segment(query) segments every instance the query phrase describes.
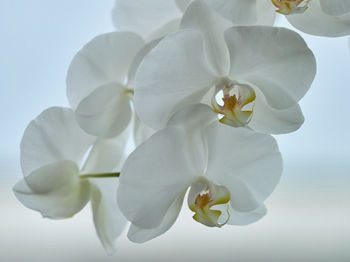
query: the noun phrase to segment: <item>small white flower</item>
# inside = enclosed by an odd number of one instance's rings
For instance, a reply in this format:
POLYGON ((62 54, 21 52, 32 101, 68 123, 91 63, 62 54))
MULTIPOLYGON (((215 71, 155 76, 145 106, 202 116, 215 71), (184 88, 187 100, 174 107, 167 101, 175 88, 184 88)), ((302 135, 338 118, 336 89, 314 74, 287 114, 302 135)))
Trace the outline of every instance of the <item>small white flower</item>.
POLYGON ((216 112, 223 115, 221 122, 235 126, 241 126, 248 125, 256 131, 269 133, 288 133, 299 128, 304 119, 298 103, 308 90, 314 78, 316 70, 315 58, 303 39, 293 31, 286 29, 261 26, 243 27, 231 27, 230 23, 223 19, 200 1, 195 1, 186 10, 181 23, 181 30, 166 37, 149 53, 145 57, 136 74, 135 81, 135 108, 141 120, 154 129, 158 129, 164 127, 171 115, 185 105, 196 103, 202 101, 208 104, 212 104, 216 112))
POLYGON ((103 138, 110 138, 118 136, 130 125, 132 117, 134 117, 135 124, 138 128, 138 132, 144 131, 147 133, 151 132, 142 124, 134 114, 131 105, 133 94, 133 80, 135 72, 143 57, 156 42, 152 42, 146 45, 141 37, 132 32, 115 32, 98 36, 85 45, 77 54, 74 58, 68 71, 67 80, 67 95, 72 108, 75 109, 76 118, 80 126, 89 134, 103 138))
POLYGON ((103 245, 108 253, 114 252, 116 239, 126 227, 126 220, 119 210, 116 200, 116 189, 118 182, 116 178, 106 178, 92 179, 83 177, 82 174, 90 173, 112 172, 123 163, 124 155, 124 145, 119 140, 96 140, 96 138, 85 133, 76 123, 74 113, 71 109, 59 108, 55 107, 46 110, 30 123, 25 131, 21 144, 21 162, 24 178, 14 186, 14 192, 19 201, 29 208, 38 211, 45 217, 53 219, 62 219, 72 217, 82 209, 91 198, 93 215, 96 231, 103 245))
POLYGON ((251 223, 264 216, 266 212, 263 202, 272 192, 279 180, 282 170, 282 160, 276 143, 272 136, 257 133, 245 128, 231 128, 216 121, 217 116, 208 106, 201 104, 196 104, 187 107, 175 114, 168 123, 168 127, 159 131, 133 152, 128 158, 122 170, 118 192, 118 203, 123 213, 132 223, 128 236, 133 242, 143 242, 151 239, 167 231, 175 221, 180 211, 186 191, 190 188, 188 199, 189 208, 194 212, 193 218, 200 223, 212 227, 220 227, 226 224, 243 225, 251 223))

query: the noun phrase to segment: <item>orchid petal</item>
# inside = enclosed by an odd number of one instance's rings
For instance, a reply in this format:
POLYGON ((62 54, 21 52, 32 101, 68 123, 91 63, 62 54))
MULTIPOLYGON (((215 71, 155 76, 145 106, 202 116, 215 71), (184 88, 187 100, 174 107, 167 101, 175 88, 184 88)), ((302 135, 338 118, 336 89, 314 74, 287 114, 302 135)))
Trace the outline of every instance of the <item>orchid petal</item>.
POLYGON ((202 37, 198 32, 190 30, 184 30, 184 31, 170 35, 162 40, 145 58, 136 74, 135 85, 135 108, 138 115, 143 122, 156 130, 165 126, 172 114, 185 105, 199 102, 208 90, 214 83, 216 78, 214 73, 211 70, 206 60, 204 50, 204 43, 202 37))
POLYGON ((327 14, 335 16, 340 16, 350 12, 350 1, 348 0, 319 0, 322 10, 327 14))
POLYGON ((169 208, 160 225, 157 227, 153 229, 143 229, 136 226, 132 224, 130 227, 128 234, 128 238, 133 242, 138 243, 143 243, 157 237, 162 234, 169 230, 169 229, 175 222, 180 212, 185 194, 185 191, 184 193, 179 195, 169 208))
POLYGON ((134 1, 116 0, 114 8, 112 12, 113 21, 116 28, 120 31, 132 31, 137 33, 147 39, 148 39, 150 35, 161 28, 172 20, 181 17, 181 13, 174 2, 174 0, 140 0, 134 1))
POLYGON ((230 65, 228 49, 224 39, 223 32, 233 24, 224 19, 218 14, 211 9, 202 1, 195 1, 190 4, 185 13, 183 17, 180 25, 181 29, 189 29, 198 30, 202 35, 204 39, 205 50, 210 64, 218 75, 227 75, 230 65))
POLYGON ((102 86, 96 89, 89 95, 80 102, 76 110, 76 118, 81 128, 89 134, 104 138, 110 138, 119 135, 128 125, 131 119, 131 113, 130 100, 127 91, 120 85, 111 83, 102 86))
POLYGON ((247 225, 253 223, 257 221, 266 215, 267 211, 265 206, 263 205, 256 209, 248 212, 239 212, 235 210, 230 206, 229 212, 230 216, 230 217, 227 223, 231 225, 242 225, 240 226, 247 225))
POLYGON ((55 107, 47 109, 43 112, 34 120, 29 124, 24 133, 21 143, 21 164, 23 173, 25 176, 37 169, 45 165, 53 163, 62 160, 70 160, 80 165, 88 148, 94 143, 95 138, 85 133, 76 122, 73 110, 64 108, 55 107))
POLYGON ((254 130, 260 132, 268 134, 283 134, 292 132, 297 130, 304 123, 304 119, 303 114, 298 103, 291 107, 284 109, 277 109, 273 108, 267 103, 265 98, 262 93, 258 90, 256 90, 256 94, 257 94, 254 107, 254 112, 251 120, 248 125, 254 130))
POLYGON ((269 105, 274 108, 283 109, 292 106, 303 97, 308 90, 314 78, 316 71, 316 67, 315 58, 303 39, 296 33, 288 29, 258 26, 252 27, 234 27, 225 31, 225 38, 230 52, 231 62, 230 76, 239 81, 246 81, 258 87, 263 93, 269 105))
POLYGON ((139 228, 148 229, 156 228, 160 226, 170 207, 173 203, 188 187, 195 178, 190 161, 188 159, 188 153, 183 146, 183 140, 185 136, 181 129, 175 128, 167 128, 157 133, 136 149, 127 159, 121 172, 120 183, 118 190, 118 202, 120 208, 129 221, 139 228))
MULTIPOLYGON (((308 34, 323 36, 334 37, 338 37, 350 34, 350 17, 334 16, 326 13, 322 9, 319 1, 310 1, 308 10, 304 14, 288 16, 287 18, 290 23, 296 28, 308 34)), ((328 12, 332 12, 334 13, 339 11, 339 9, 334 10, 328 10, 328 12)), ((332 4, 335 1, 331 0, 332 4)))
POLYGON ((76 55, 70 65, 67 76, 67 95, 70 103, 73 108, 76 108, 82 99, 89 95, 94 90, 102 85, 111 83, 124 84, 126 83, 129 68, 136 54, 142 47, 144 42, 140 36, 130 32, 115 32, 111 33, 105 34, 96 37, 83 47, 76 55))
POLYGON ((30 173, 27 177, 16 184, 13 189, 17 198, 22 204, 31 209, 38 211, 45 217, 53 219, 59 219, 68 218, 79 212, 84 207, 88 201, 90 196, 90 186, 88 182, 79 178, 79 170, 76 164, 71 161, 59 161, 55 163, 43 166, 30 173))
POLYGON ((97 234, 107 253, 112 255, 116 250, 116 242, 118 238, 126 227, 127 221, 119 209, 117 203, 116 195, 118 183, 117 179, 102 178, 104 179, 92 179, 90 180, 92 184, 91 203, 92 206, 94 223, 97 234))
POLYGON ((263 134, 257 133, 246 128, 233 128, 216 122, 210 125, 206 130, 206 135, 208 143, 208 153, 209 151, 207 174, 210 178, 227 187, 231 193, 231 204, 234 209, 241 212, 251 211, 257 208, 272 192, 279 181, 282 171, 282 159, 275 140, 272 136, 263 134))

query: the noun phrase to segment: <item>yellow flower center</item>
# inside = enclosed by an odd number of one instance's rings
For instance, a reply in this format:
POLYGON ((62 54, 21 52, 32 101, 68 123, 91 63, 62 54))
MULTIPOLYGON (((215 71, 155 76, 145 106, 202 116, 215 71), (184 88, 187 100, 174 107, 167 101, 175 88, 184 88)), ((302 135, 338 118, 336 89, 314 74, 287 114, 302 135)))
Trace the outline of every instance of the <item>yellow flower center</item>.
POLYGON ((195 185, 194 187, 205 188, 198 192, 197 192, 189 202, 189 207, 195 214, 193 217, 194 220, 209 227, 221 227, 226 224, 229 218, 228 203, 230 200, 230 193, 225 187, 212 184, 213 183, 204 184, 200 182, 195 185), (224 216, 225 220, 221 222, 220 219, 224 216), (225 214, 222 213, 225 212, 225 214))
POLYGON ((252 117, 253 113, 254 103, 256 96, 254 89, 247 85, 235 84, 231 83, 225 85, 223 89, 218 89, 212 100, 212 106, 215 112, 223 116, 219 121, 224 124, 226 124, 235 127, 239 127, 247 125, 250 121, 252 117), (222 90, 223 94, 223 105, 220 105, 217 101, 217 93, 222 90))
POLYGON ((278 8, 279 9, 275 11, 277 12, 286 15, 301 13, 303 13, 308 9, 308 5, 310 1, 311 0, 271 0, 274 6, 278 8), (303 3, 304 3, 304 5, 300 5, 303 3))

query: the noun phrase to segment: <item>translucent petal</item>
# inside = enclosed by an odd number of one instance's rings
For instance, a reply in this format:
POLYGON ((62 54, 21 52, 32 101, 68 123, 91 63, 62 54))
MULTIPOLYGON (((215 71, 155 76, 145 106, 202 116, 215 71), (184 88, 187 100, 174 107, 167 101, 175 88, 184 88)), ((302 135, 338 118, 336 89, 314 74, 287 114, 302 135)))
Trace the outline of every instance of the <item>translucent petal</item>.
POLYGON ((315 58, 303 39, 296 33, 288 29, 259 26, 252 27, 234 27, 225 31, 225 38, 230 52, 231 62, 230 76, 235 80, 248 82, 259 88, 263 93, 268 103, 271 107, 280 109, 289 107, 293 105, 303 97, 310 87, 316 72, 316 67, 315 58))
MULTIPOLYGON (((287 18, 290 23, 296 28, 308 34, 316 35, 320 36, 337 37, 346 35, 350 35, 350 18, 345 18, 347 17, 329 15, 323 11, 320 5, 320 2, 314 0, 310 1, 308 10, 304 14, 289 16, 287 18)), ((330 1, 333 2, 333 0, 330 1)))
POLYGON ((128 234, 128 238, 133 242, 138 243, 143 243, 157 237, 162 234, 169 230, 170 228, 175 222, 180 212, 182 205, 185 193, 184 191, 184 193, 179 195, 178 197, 172 204, 169 208, 163 220, 159 226, 153 229, 143 229, 136 226, 132 224, 130 227, 128 234))
POLYGON ((230 217, 227 223, 231 225, 247 225, 253 223, 257 221, 266 215, 267 211, 265 206, 263 205, 256 209, 248 212, 239 212, 235 210, 230 206, 230 207, 229 211, 230 217))
POLYGON ((131 1, 127 0, 116 0, 114 8, 112 12, 112 16, 115 27, 120 31, 132 31, 137 33, 147 39, 149 39, 149 36, 159 30, 165 25, 171 21, 182 16, 181 11, 177 7, 174 0, 135 0, 131 1))
POLYGON ((243 212, 250 211, 256 209, 272 192, 276 186, 280 178, 282 171, 282 159, 276 142, 272 136, 257 133, 246 128, 233 128, 216 122, 208 127, 206 131, 206 135, 208 143, 208 168, 206 173, 210 180, 217 181, 218 184, 224 185, 231 191, 231 204, 234 209, 243 212))
POLYGON ((348 0, 319 0, 321 5, 322 10, 327 14, 335 16, 338 16, 343 15, 350 12, 350 1, 348 0))
POLYGON ((134 118, 134 129, 133 127, 135 145, 136 147, 143 143, 144 142, 154 134, 155 132, 154 130, 143 123, 135 113, 134 118))
POLYGON ((126 90, 120 85, 113 83, 103 85, 94 90, 94 91, 80 102, 76 110, 76 119, 82 129, 89 134, 99 137, 106 138, 114 137, 120 134, 129 124, 132 116, 129 96, 126 90))
POLYGON ((93 213, 93 218, 96 231, 99 238, 105 249, 108 254, 113 254, 116 250, 116 243, 118 238, 126 227, 127 221, 119 209, 116 196, 117 194, 118 179, 105 178, 101 179, 90 179, 92 186, 91 202, 93 213))
POLYGON ((233 24, 223 18, 219 14, 215 12, 211 9, 202 1, 195 1, 190 4, 185 13, 181 21, 180 29, 190 29, 197 30, 201 33, 204 38, 205 50, 210 64, 218 75, 227 75, 230 65, 229 57, 229 53, 225 42, 223 32, 233 24))
POLYGON ((88 149, 94 142, 96 138, 87 134, 80 128, 75 119, 74 112, 70 109, 55 107, 47 109, 43 112, 27 126, 22 139, 20 147, 21 153, 21 164, 24 175, 27 175, 42 166, 62 160, 70 160, 80 165, 88 149))
POLYGON ((183 145, 185 135, 180 128, 172 127, 158 132, 145 142, 138 147, 128 158, 122 170, 120 180, 120 185, 118 189, 118 201, 120 208, 129 221, 130 221, 136 226, 145 229, 157 228, 162 222, 173 202, 185 191, 195 178, 196 174, 193 174, 193 168, 188 158, 188 153, 183 145))
POLYGON ((208 90, 214 83, 216 79, 215 74, 211 71, 204 54, 204 48, 203 39, 199 33, 195 31, 186 30, 170 35, 165 38, 147 55, 136 73, 135 86, 135 108, 140 119, 155 130, 165 126, 172 114, 187 104, 199 102, 208 90))
POLYGON ((76 108, 80 101, 101 85, 112 83, 126 84, 129 68, 135 56, 144 44, 142 38, 134 33, 128 32, 114 32, 112 33, 104 34, 96 37, 83 47, 76 55, 70 65, 67 76, 67 93, 68 99, 72 107, 76 108))
POLYGON ((266 101, 262 93, 257 89, 256 92, 257 96, 255 102, 253 114, 251 121, 249 122, 249 126, 256 131, 268 134, 283 134, 292 132, 297 130, 304 123, 304 119, 303 114, 298 103, 291 107, 284 109, 276 109, 271 107, 266 101))
POLYGON ((38 211, 45 217, 53 219, 61 219, 71 217, 82 209, 88 201, 90 196, 90 186, 88 181, 79 178, 79 170, 75 163, 71 161, 59 161, 55 163, 43 166, 32 172, 24 179, 16 184, 13 189, 17 198, 22 204, 31 209, 38 211))

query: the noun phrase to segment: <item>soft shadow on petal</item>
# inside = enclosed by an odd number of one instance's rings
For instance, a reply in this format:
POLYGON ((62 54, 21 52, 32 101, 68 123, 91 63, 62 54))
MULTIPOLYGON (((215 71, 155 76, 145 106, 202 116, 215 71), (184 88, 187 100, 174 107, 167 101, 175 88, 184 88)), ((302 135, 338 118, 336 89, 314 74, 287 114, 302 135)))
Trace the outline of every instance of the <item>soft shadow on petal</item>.
POLYGON ((80 165, 88 149, 94 142, 96 138, 87 134, 80 128, 75 119, 74 113, 71 109, 55 107, 51 107, 43 112, 34 120, 29 124, 25 131, 20 145, 21 155, 21 164, 23 173, 25 176, 37 169, 45 165, 53 163, 62 160, 70 160, 80 165))
POLYGON ((143 229, 136 226, 132 224, 130 227, 128 234, 128 238, 133 242, 138 243, 143 243, 159 236, 169 230, 170 228, 175 222, 181 210, 182 205, 186 190, 184 193, 179 195, 177 199, 172 203, 163 219, 163 220, 159 226, 153 229, 143 229))
POLYGON ((56 163, 44 166, 32 172, 25 178, 17 183, 13 189, 17 198, 22 204, 31 209, 38 211, 45 217, 53 219, 60 219, 69 218, 76 214, 85 206, 89 199, 90 195, 90 186, 88 181, 79 179, 79 170, 75 163, 68 161, 60 161, 56 163))

